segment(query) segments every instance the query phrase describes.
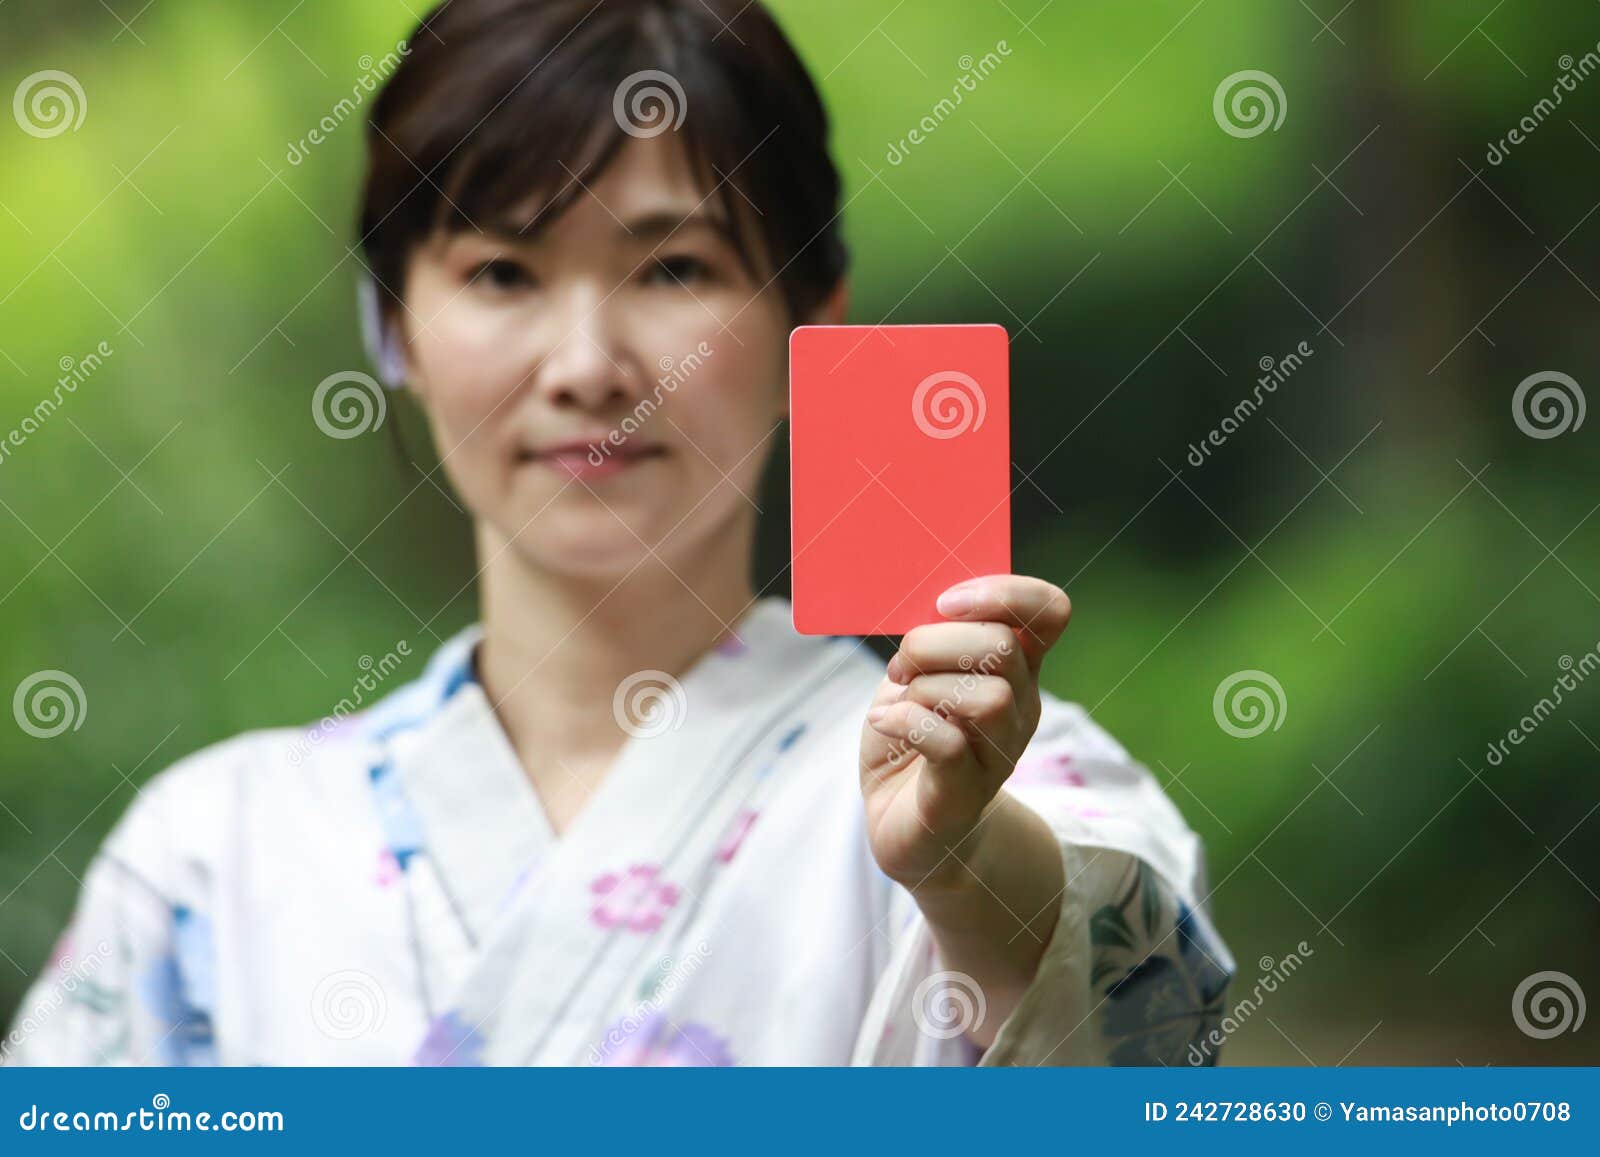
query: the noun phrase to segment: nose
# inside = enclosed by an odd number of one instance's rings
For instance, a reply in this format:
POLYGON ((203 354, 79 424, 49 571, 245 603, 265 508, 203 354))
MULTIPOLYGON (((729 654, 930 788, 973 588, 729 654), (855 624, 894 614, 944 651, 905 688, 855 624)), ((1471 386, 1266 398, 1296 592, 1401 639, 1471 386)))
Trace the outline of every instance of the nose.
POLYGON ((536 390, 551 406, 601 412, 614 407, 628 396, 627 376, 614 344, 603 302, 584 295, 571 301, 555 334, 555 342, 534 375, 536 390))

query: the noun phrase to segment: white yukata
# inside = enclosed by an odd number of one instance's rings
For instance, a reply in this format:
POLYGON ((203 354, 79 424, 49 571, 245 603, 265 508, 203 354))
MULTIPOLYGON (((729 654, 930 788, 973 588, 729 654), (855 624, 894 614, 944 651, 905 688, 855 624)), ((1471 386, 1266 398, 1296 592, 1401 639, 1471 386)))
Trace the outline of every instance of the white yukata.
POLYGON ((730 637, 680 677, 682 692, 626 741, 610 773, 558 839, 474 672, 475 627, 444 643, 419 677, 310 743, 303 729, 251 732, 189 756, 147 784, 96 855, 56 962, 25 997, 3 1055, 20 1064, 435 1065, 760 1065, 1183 1064, 1216 1052, 1193 1047, 1219 1023, 1232 961, 1204 913, 1201 846, 1151 776, 1077 707, 1045 695, 1040 727, 1006 788, 1041 814, 1059 838, 1068 882, 1038 974, 985 1052, 965 1035, 993 1014, 971 978, 945 970, 911 894, 878 871, 866 838, 858 768, 860 726, 884 666, 858 639, 798 636, 786 599, 758 600, 730 637))

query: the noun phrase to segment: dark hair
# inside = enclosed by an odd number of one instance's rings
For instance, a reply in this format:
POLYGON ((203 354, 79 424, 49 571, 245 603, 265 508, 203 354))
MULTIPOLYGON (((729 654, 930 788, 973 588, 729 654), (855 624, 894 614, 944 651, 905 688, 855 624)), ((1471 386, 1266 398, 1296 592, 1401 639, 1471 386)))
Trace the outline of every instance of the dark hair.
POLYGON ((400 306, 407 258, 436 229, 472 229, 472 222, 504 222, 531 198, 539 205, 534 228, 558 216, 634 137, 666 130, 658 117, 671 117, 705 191, 714 191, 746 268, 755 274, 757 252, 766 258, 796 322, 821 302, 844 274, 848 262, 839 224, 839 178, 828 151, 828 117, 804 64, 758 0, 446 0, 421 20, 402 62, 373 103, 367 127, 368 167, 359 219, 360 243, 376 281, 383 317, 392 320, 400 306))

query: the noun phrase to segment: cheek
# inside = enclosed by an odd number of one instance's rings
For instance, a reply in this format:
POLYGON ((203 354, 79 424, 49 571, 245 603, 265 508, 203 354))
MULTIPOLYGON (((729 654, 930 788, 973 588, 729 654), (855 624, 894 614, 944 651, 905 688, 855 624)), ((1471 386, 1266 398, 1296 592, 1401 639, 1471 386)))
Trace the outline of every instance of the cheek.
POLYGON ((787 385, 781 379, 782 366, 752 358, 730 342, 731 351, 719 350, 715 358, 728 358, 713 370, 711 361, 678 388, 670 416, 679 429, 671 432, 675 441, 689 441, 684 451, 690 467, 719 482, 725 472, 746 491, 754 485, 779 433, 774 432, 786 409, 787 385))
POLYGON ((427 382, 425 402, 437 430, 452 446, 461 441, 474 442, 497 427, 496 415, 508 409, 502 405, 521 379, 524 366, 507 355, 507 343, 475 339, 474 335, 445 330, 437 325, 432 334, 423 334, 418 343, 417 359, 427 382))

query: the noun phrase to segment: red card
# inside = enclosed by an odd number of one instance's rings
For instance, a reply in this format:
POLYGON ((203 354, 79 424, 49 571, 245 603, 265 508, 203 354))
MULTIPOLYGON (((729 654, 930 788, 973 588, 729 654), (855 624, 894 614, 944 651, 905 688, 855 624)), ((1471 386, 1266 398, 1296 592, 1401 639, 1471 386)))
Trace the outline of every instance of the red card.
POLYGON ((934 601, 949 586, 979 575, 1010 572, 1009 356, 1007 332, 999 325, 798 327, 790 345, 793 619, 801 634, 903 634, 915 625, 942 620, 934 601))

